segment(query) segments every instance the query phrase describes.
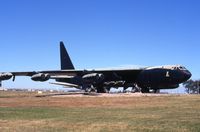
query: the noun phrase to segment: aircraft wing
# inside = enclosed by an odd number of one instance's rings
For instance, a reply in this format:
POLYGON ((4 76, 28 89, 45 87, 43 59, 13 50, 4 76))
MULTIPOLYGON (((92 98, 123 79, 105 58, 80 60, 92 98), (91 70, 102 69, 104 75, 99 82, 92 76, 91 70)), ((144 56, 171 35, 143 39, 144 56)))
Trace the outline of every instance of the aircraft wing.
POLYGON ((114 81, 121 81, 132 82, 136 79, 139 74, 143 69, 134 68, 124 69, 116 69, 111 69, 81 70, 76 70, 65 47, 63 42, 61 40, 60 45, 60 52, 61 66, 61 70, 57 70, 39 71, 16 72, 0 72, 0 81, 7 80, 13 78, 13 82, 15 79, 15 77, 20 76, 29 76, 34 81, 46 81, 50 79, 55 79, 57 83, 55 84, 60 85, 76 87, 79 87, 79 85, 90 85, 90 83, 104 82, 106 83, 114 81))
POLYGON ((57 70, 41 71, 37 71, 19 72, 4 72, 0 73, 0 80, 7 80, 11 78, 11 77, 22 76, 28 76, 32 77, 37 76, 37 77, 45 75, 48 76, 48 79, 64 79, 73 78, 75 76, 79 76, 81 77, 88 74, 96 73, 100 73, 104 75, 105 76, 110 76, 114 75, 123 77, 127 76, 128 77, 133 77, 131 78, 137 77, 137 75, 144 69, 121 69, 111 70, 113 69, 107 70, 107 69, 105 70, 57 70))
MULTIPOLYGON (((61 70, 47 71, 43 71, 35 72, 35 74, 39 73, 48 74, 51 76, 51 79, 56 79, 73 78, 75 76, 83 76, 89 74, 96 73, 100 73, 106 76, 109 76, 113 74, 120 76, 132 76, 133 78, 137 76, 138 76, 138 74, 144 69, 142 68, 138 69, 116 69, 114 70, 110 69, 102 70, 104 69, 100 70, 61 70)), ((26 75, 31 75, 34 73, 29 72, 28 74, 28 71, 26 75)))
POLYGON ((63 70, 47 71, 41 71, 37 73, 41 73, 50 75, 50 79, 67 79, 72 78, 76 76, 83 77, 89 75, 94 75, 94 73, 103 75, 105 78, 109 78, 109 79, 114 77, 115 78, 121 78, 121 80, 135 80, 141 71, 143 71, 143 68, 139 68, 141 69, 114 69, 96 70, 63 70))
POLYGON ((36 72, 1 72, 0 75, 0 81, 7 80, 8 80, 13 77, 13 82, 15 80, 15 76, 34 76, 32 75, 36 74, 36 72))
POLYGON ((9 72, 14 76, 31 76, 37 73, 38 72, 32 71, 33 72, 28 71, 30 72, 9 72))

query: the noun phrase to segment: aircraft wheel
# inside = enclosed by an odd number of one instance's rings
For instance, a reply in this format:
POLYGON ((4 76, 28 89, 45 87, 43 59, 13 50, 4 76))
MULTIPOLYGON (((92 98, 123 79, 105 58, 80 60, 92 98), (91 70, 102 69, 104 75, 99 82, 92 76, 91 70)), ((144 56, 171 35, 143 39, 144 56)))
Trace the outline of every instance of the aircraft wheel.
POLYGON ((141 92, 141 88, 137 87, 132 87, 131 93, 132 92, 133 93, 137 92, 141 92))
POLYGON ((134 86, 131 91, 131 93, 133 93, 137 92, 137 90, 134 86))
POLYGON ((97 87, 97 93, 108 93, 110 91, 104 87, 97 87))
POLYGON ((141 91, 143 93, 150 93, 149 89, 147 88, 142 88, 141 91))
POLYGON ((154 93, 159 93, 161 91, 158 89, 154 89, 154 91, 153 89, 154 93))
POLYGON ((124 93, 128 92, 125 90, 129 87, 124 87, 123 89, 123 93, 124 93))
POLYGON ((88 93, 95 92, 96 92, 96 90, 93 85, 89 85, 91 86, 87 86, 87 89, 86 87, 85 92, 90 92, 88 93))

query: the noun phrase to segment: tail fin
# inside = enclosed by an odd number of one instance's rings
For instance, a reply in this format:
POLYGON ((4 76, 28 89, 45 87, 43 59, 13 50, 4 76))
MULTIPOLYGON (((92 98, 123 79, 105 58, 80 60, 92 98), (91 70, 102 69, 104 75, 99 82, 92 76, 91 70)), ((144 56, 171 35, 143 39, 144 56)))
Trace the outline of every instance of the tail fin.
POLYGON ((61 70, 71 69, 75 69, 70 58, 66 49, 63 42, 61 40, 60 45, 60 52, 61 66, 61 70))

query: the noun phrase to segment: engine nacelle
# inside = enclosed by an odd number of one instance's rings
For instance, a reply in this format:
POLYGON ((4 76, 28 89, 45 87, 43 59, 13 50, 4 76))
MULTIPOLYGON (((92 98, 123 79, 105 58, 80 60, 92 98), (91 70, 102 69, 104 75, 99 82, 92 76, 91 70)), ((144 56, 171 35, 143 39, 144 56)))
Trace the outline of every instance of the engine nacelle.
POLYGON ((42 81, 40 82, 46 81, 50 79, 50 75, 49 74, 39 73, 34 75, 30 78, 34 81, 42 81))
POLYGON ((0 73, 0 81, 5 80, 10 80, 8 79, 12 78, 13 74, 12 76, 12 73, 0 73))
POLYGON ((89 73, 91 74, 87 74, 82 77, 83 80, 87 83, 97 83, 101 82, 104 78, 104 75, 100 73, 89 73))

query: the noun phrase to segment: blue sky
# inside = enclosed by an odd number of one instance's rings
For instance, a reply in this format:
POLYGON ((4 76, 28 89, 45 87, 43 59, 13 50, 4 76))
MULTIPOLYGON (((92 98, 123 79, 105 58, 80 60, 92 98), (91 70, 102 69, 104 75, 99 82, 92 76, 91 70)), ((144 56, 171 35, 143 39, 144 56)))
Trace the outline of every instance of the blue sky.
MULTIPOLYGON (((1 0, 0 7, 0 46, 1 52, 0 71, 24 71, 60 69, 59 52, 59 41, 64 41, 66 46, 75 66, 79 69, 92 68, 113 67, 127 65, 136 65, 149 66, 171 64, 182 64, 191 71, 193 75, 192 79, 200 79, 200 73, 199 51, 200 47, 200 2, 193 0, 1 0)), ((37 83, 33 82, 28 78, 24 78, 18 77, 15 83, 8 81, 3 84, 8 87, 55 87, 46 83, 37 83)))

